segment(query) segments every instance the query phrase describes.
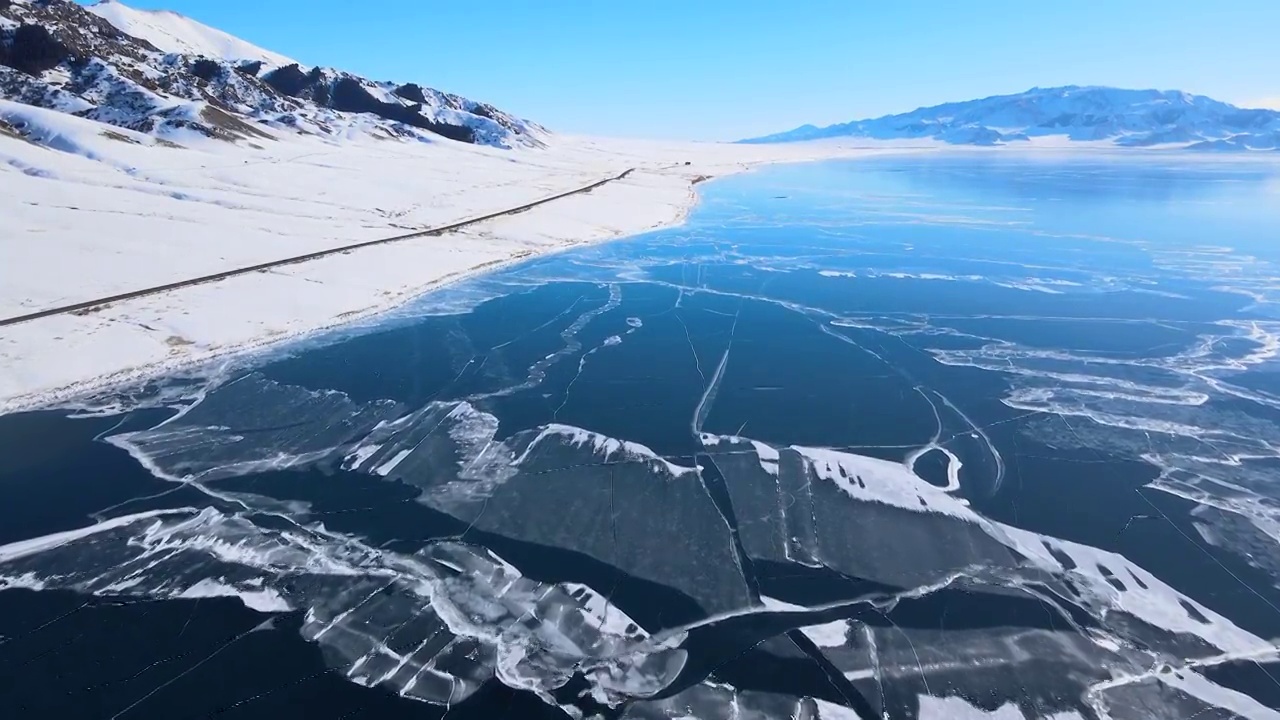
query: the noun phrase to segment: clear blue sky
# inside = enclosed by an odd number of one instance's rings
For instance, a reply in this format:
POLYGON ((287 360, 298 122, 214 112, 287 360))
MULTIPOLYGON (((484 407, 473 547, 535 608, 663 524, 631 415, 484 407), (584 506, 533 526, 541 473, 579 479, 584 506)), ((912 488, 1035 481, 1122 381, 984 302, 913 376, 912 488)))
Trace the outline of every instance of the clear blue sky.
POLYGON ((789 0, 257 0, 125 0, 134 7, 172 9, 308 64, 330 65, 380 79, 414 81, 489 102, 562 132, 704 139, 735 139, 788 129, 805 123, 826 124, 910 110, 919 106, 1065 84, 1091 84, 1185 90, 1244 105, 1280 104, 1280 0, 1080 0, 1062 3, 1015 0, 789 0))

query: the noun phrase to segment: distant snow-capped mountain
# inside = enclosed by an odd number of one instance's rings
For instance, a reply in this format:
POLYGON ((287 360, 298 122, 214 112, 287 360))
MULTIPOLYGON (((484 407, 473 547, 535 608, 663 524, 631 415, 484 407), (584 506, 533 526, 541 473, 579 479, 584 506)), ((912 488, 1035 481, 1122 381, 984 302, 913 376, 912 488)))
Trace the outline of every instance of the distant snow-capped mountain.
POLYGON ((0 97, 178 141, 185 132, 225 140, 268 139, 280 133, 299 133, 341 138, 360 136, 429 139, 443 137, 458 141, 502 147, 541 146, 545 130, 484 103, 410 83, 378 82, 332 68, 306 66, 170 11, 140 11, 110 0, 86 8, 68 0, 0 0, 0 97))
POLYGON ((1206 97, 1181 92, 1070 86, 1046 89, 1036 88, 1023 93, 940 105, 906 113, 824 127, 806 125, 787 132, 741 141, 751 143, 789 142, 840 137, 860 137, 878 139, 934 139, 953 144, 992 145, 1026 141, 1033 137, 1060 136, 1073 141, 1109 141, 1122 146, 1179 145, 1200 150, 1280 150, 1280 111, 1244 109, 1206 97))

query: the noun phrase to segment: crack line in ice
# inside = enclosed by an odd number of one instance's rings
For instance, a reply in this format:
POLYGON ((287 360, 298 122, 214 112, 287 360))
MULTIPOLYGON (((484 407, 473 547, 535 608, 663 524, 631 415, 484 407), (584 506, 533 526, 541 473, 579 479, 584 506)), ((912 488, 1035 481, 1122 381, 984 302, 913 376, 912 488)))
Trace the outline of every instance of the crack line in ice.
POLYGON ((1134 488, 1134 492, 1163 517, 1169 525, 1173 527, 1181 536, 1208 557, 1238 583, 1261 600, 1280 616, 1280 609, 1274 604, 1231 570, 1215 556, 1202 546, 1196 542, 1179 527, 1156 505, 1142 495, 1138 488, 1134 488))
POLYGON ((702 369, 699 357, 686 324, 680 317, 680 314, 677 312, 673 314, 681 325, 683 329, 696 365, 697 371, 705 385, 706 381, 706 377, 702 369))
POLYGON ((1259 663, 1263 661, 1270 662, 1280 659, 1280 645, 1244 652, 1224 653, 1208 657, 1183 659, 1176 665, 1160 663, 1143 673, 1119 676, 1090 686, 1086 692, 1092 695, 1117 687, 1143 681, 1149 679, 1161 679, 1166 669, 1190 670, 1211 667, 1244 660, 1259 663))
POLYGON ((501 349, 532 335, 549 326, 575 309, 579 303, 586 299, 586 295, 581 295, 564 310, 557 314, 549 320, 536 327, 531 330, 503 343, 491 347, 490 351, 501 349))
MULTIPOLYGON (((723 508, 717 494, 712 492, 708 486, 704 472, 699 468, 698 477, 703 488, 729 532, 733 552, 732 556, 739 573, 751 588, 753 600, 759 601, 760 595, 759 583, 754 571, 752 562, 742 545, 739 529, 736 523, 732 521, 728 513, 732 512, 731 501, 729 508, 723 508)), ((707 460, 724 483, 724 475, 720 470, 713 457, 707 454, 707 460)))
POLYGON ((882 676, 881 664, 878 647, 874 633, 869 625, 863 624, 862 629, 867 642, 868 652, 870 658, 872 675, 876 684, 880 700, 879 707, 885 708, 885 693, 882 676))
POLYGON ((815 321, 816 325, 823 333, 855 347, 870 355, 886 365, 892 367, 897 373, 898 369, 890 363, 881 355, 848 337, 831 329, 827 324, 815 321))
POLYGON ((159 692, 197 669, 238 641, 248 635, 256 631, 256 626, 237 635, 216 649, 210 654, 192 666, 165 682, 157 686, 137 700, 112 716, 111 720, 116 720, 144 702, 159 692))
POLYGON ((622 293, 621 286, 616 283, 609 284, 609 298, 602 306, 584 312, 560 334, 565 346, 536 362, 529 368, 525 381, 513 386, 492 392, 480 393, 465 398, 470 401, 475 401, 498 397, 507 397, 539 386, 545 379, 547 370, 562 359, 575 353, 582 349, 582 344, 576 336, 597 317, 617 308, 621 303, 622 293))
POLYGON ((976 424, 961 410, 945 396, 933 389, 934 394, 949 408, 968 424, 974 433, 980 437, 986 446, 990 455, 996 463, 996 471, 990 493, 994 495, 999 491, 1005 475, 1005 466, 1002 456, 984 429, 976 424))
MULTIPOLYGON (((1172 527, 1185 539, 1216 564, 1239 584, 1254 595, 1280 616, 1280 609, 1274 604, 1231 570, 1215 556, 1190 537, 1157 506, 1142 494, 1139 488, 1134 488, 1134 492, 1145 502, 1164 518, 1168 524, 1172 527)), ((1071 432, 1079 439, 1079 435, 1067 420, 1065 416, 1059 413, 1059 417, 1071 432)), ((1092 451, 1101 457, 1101 453, 1090 447, 1092 451)), ((1105 466, 1110 472, 1110 465, 1105 466)), ((1085 447, 1089 447, 1082 442, 1085 447)))
POLYGON ((728 343, 711 381, 707 384, 706 388, 695 410, 691 425, 691 429, 695 439, 702 435, 702 428, 710 411, 709 405, 714 402, 715 395, 718 390, 732 348, 738 320, 738 316, 735 316, 728 343))
MULTIPOLYGON (((613 554, 616 558, 618 553, 617 522, 617 515, 615 501, 616 477, 611 467, 609 479, 609 506, 610 528, 613 554)), ((606 606, 610 604, 623 575, 621 569, 615 568, 614 582, 605 597, 606 606)), ((597 630, 602 631, 608 618, 607 612, 601 612, 600 617, 600 624, 597 630)))
POLYGON ((582 374, 588 359, 597 352, 604 348, 620 344, 621 340, 619 336, 614 335, 607 338, 600 345, 593 348, 582 355, 579 362, 577 372, 566 386, 562 401, 552 414, 552 419, 556 420, 568 401, 572 388, 576 385, 582 374))
MULTIPOLYGON (((0 647, 14 640, 19 640, 34 634, 63 620, 76 614, 90 605, 93 600, 87 600, 79 606, 71 610, 19 635, 11 636, 0 636, 0 647)), ((8 589, 5 585, 0 584, 0 590, 8 589)))
POLYGON ((939 441, 943 431, 943 423, 937 407, 923 388, 917 386, 912 388, 928 402, 935 418, 936 426, 935 432, 927 444, 908 454, 904 461, 905 466, 914 473, 919 474, 916 470, 916 465, 919 459, 930 452, 935 450, 943 454, 948 458, 947 471, 947 485, 943 488, 943 492, 953 492, 960 489, 959 472, 962 466, 960 458, 951 450, 943 446, 939 441))

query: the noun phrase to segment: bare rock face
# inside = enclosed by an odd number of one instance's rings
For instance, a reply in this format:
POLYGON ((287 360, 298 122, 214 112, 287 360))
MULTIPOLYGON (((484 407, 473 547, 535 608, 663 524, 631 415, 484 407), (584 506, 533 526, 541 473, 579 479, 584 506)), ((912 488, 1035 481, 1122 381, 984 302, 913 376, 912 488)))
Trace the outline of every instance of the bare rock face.
POLYGON ((260 74, 264 64, 262 61, 248 61, 240 64, 235 67, 236 71, 250 77, 256 77, 260 74))
POLYGON ((70 49, 54 37, 45 27, 38 25, 21 25, 14 29, 5 33, 6 37, 0 43, 0 64, 30 75, 37 76, 46 71, 52 69, 64 61, 73 59, 70 49))
MULTIPOLYGON (((482 141, 476 130, 461 118, 456 122, 433 118, 429 112, 424 112, 432 102, 423 88, 413 83, 394 88, 387 99, 375 98, 375 93, 387 97, 386 90, 356 76, 317 67, 305 72, 296 63, 272 71, 263 76, 264 82, 283 95, 307 100, 324 107, 343 112, 372 114, 389 121, 428 131, 457 141, 474 143, 482 141)), ((496 120, 487 110, 480 112, 481 104, 473 103, 474 109, 469 113, 475 117, 496 120)), ((445 100, 452 110, 457 111, 461 106, 453 107, 449 100, 445 100)))
POLYGON ((272 71, 263 76, 263 81, 276 91, 291 97, 301 97, 303 91, 308 85, 308 75, 302 71, 299 65, 293 64, 272 71))
POLYGON ((540 146, 543 129, 485 104, 414 84, 378 82, 327 67, 271 66, 267 61, 173 53, 128 33, 71 0, 0 0, 0 98, 66 112, 120 127, 161 135, 181 129, 224 140, 269 139, 274 131, 346 137, 359 133, 384 138, 431 140, 440 138, 501 147, 540 146))
POLYGON ((395 90, 395 94, 412 102, 425 103, 427 102, 423 89, 417 84, 410 83, 400 86, 395 90))
POLYGON ((378 100, 357 81, 349 77, 342 77, 335 82, 330 97, 330 106, 337 110, 372 113, 384 118, 428 130, 451 139, 471 143, 476 142, 475 132, 465 125, 433 121, 422 114, 423 102, 418 102, 412 105, 406 105, 378 100))
POLYGON ((205 58, 200 58, 190 64, 189 70, 191 74, 207 82, 214 79, 227 70, 224 65, 215 61, 205 58))

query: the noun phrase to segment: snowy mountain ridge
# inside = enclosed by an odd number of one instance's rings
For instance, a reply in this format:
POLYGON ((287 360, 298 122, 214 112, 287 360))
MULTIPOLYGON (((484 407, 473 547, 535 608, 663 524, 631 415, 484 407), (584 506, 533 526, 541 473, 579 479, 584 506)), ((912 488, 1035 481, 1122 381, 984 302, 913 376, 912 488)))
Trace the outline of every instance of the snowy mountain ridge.
POLYGON ((1034 88, 1026 92, 921 108, 907 113, 822 127, 806 125, 787 132, 741 141, 748 143, 790 142, 841 137, 861 137, 875 139, 932 139, 958 145, 996 145, 1027 141, 1031 138, 1057 136, 1072 141, 1109 141, 1119 146, 1136 147, 1175 145, 1203 151, 1280 150, 1280 111, 1244 109, 1206 97, 1177 91, 1133 90, 1094 86, 1068 86, 1054 88, 1034 88))
POLYGON ((297 133, 341 140, 363 136, 431 141, 445 139, 504 148, 542 146, 546 130, 484 103, 410 83, 379 82, 332 68, 304 66, 173 12, 136 10, 113 0, 85 8, 69 0, 0 0, 0 98, 66 113, 178 143, 195 136, 232 141, 262 141, 297 133))
POLYGON ((175 12, 164 10, 142 10, 133 8, 115 0, 102 0, 91 5, 87 9, 128 35, 145 40, 164 52, 208 57, 231 61, 259 61, 272 68, 295 64, 295 60, 259 47, 220 30, 208 26, 175 12))

